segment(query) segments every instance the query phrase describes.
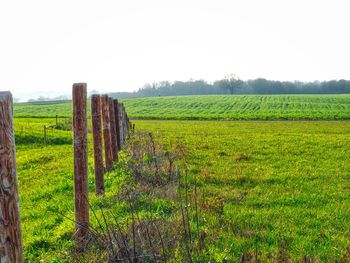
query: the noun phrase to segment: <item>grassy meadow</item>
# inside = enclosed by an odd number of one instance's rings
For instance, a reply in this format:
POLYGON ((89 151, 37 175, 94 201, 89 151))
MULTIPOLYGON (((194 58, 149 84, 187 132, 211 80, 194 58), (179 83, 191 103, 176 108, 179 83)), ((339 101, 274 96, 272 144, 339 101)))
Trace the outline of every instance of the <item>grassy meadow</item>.
POLYGON ((136 121, 138 129, 151 130, 163 138, 176 137, 184 142, 190 150, 187 163, 191 166, 191 179, 197 181, 204 204, 201 213, 201 224, 208 232, 208 248, 219 262, 225 259, 231 259, 248 251, 259 250, 261 255, 276 254, 282 246, 286 246, 286 250, 293 260, 301 262, 304 255, 309 255, 317 261, 331 261, 344 255, 349 244, 350 230, 348 226, 350 222, 350 154, 348 150, 350 146, 350 121, 307 122, 303 121, 287 122, 275 121, 260 122, 254 121, 239 122, 189 121, 136 121))
MULTIPOLYGON (((348 95, 288 95, 282 96, 211 96, 148 98, 124 100, 127 111, 134 119, 137 131, 150 131, 163 142, 179 141, 186 147, 187 153, 180 165, 187 165, 189 169, 190 192, 196 184, 198 191, 199 223, 200 231, 205 234, 202 259, 208 262, 238 261, 245 254, 257 254, 262 261, 280 259, 284 252, 292 261, 301 261, 307 257, 315 261, 338 261, 349 252, 350 224, 350 122, 350 104, 348 95), (244 119, 244 121, 217 121, 213 119, 244 119), (300 119, 297 121, 280 121, 287 119, 300 119), (279 121, 261 121, 275 118, 279 121), (198 121, 185 119, 212 119, 198 121), (305 121, 301 119, 313 119, 316 121, 305 121), (174 120, 154 120, 159 118, 174 120)), ((74 248, 72 237, 74 233, 73 176, 73 157, 72 134, 61 118, 62 126, 55 128, 55 115, 71 117, 71 103, 15 104, 15 127, 21 215, 25 257, 28 262, 70 262, 74 248), (43 143, 43 125, 47 126, 47 144, 43 143)), ((120 163, 116 164, 116 170, 106 175, 106 195, 103 199, 94 195, 92 140, 89 133, 89 178, 90 202, 93 207, 100 206, 116 215, 122 221, 129 217, 130 209, 126 202, 120 202, 117 197, 127 184, 129 174, 123 169, 123 160, 128 158, 122 152, 120 163)), ((147 200, 139 209, 141 215, 153 210, 156 215, 164 214, 170 218, 173 204, 160 200, 147 200)), ((97 219, 91 214, 92 225, 98 227, 97 219)), ((196 224, 194 217, 190 217, 192 226, 196 224)), ((92 254, 88 259, 94 262, 92 254)))

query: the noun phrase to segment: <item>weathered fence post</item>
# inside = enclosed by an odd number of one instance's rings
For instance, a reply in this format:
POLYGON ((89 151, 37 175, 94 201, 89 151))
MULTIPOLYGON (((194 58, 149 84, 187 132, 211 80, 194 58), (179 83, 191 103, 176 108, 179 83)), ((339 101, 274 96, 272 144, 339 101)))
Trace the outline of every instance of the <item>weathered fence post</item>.
POLYGON ((13 126, 13 104, 11 92, 0 92, 0 181, 1 185, 0 202, 0 258, 1 262, 23 262, 23 254, 19 208, 18 186, 16 165, 15 142, 13 126))
POLYGON ((124 141, 123 136, 124 138, 123 129, 123 123, 122 110, 123 112, 122 104, 120 103, 118 103, 118 110, 119 126, 120 142, 120 150, 123 146, 124 141))
POLYGON ((125 139, 125 135, 124 120, 124 108, 122 103, 121 105, 121 121, 122 137, 122 145, 124 145, 125 139))
POLYGON ((104 167, 103 160, 102 137, 102 130, 101 107, 101 95, 91 95, 91 103, 92 125, 93 132, 94 154, 95 179, 95 191, 96 195, 104 194, 104 167))
POLYGON ((73 102, 73 121, 74 143, 74 182, 75 204, 76 239, 77 245, 82 245, 88 233, 89 223, 89 212, 88 189, 88 159, 87 136, 88 132, 87 125, 86 104, 87 94, 87 85, 84 83, 78 83, 73 85, 73 90, 72 94, 73 102))
POLYGON ((126 113, 124 103, 123 106, 123 119, 124 135, 124 144, 127 138, 127 134, 126 119, 126 113))
POLYGON ((123 129, 123 146, 126 140, 126 136, 127 136, 125 132, 125 111, 123 103, 122 106, 122 123, 123 127, 122 125, 123 129))
POLYGON ((117 138, 117 143, 118 151, 122 150, 121 149, 120 132, 119 116, 118 105, 118 100, 116 99, 114 100, 113 101, 114 110, 115 116, 115 122, 117 138))
POLYGON ((118 159, 117 139, 115 121, 115 116, 113 100, 112 98, 109 98, 109 108, 110 118, 111 136, 111 141, 112 153, 113 161, 117 161, 118 159))
POLYGON ((113 167, 113 158, 112 149, 111 142, 112 144, 111 137, 111 127, 110 123, 109 106, 109 99, 107 95, 102 95, 101 98, 102 105, 103 133, 104 140, 105 156, 106 169, 107 171, 111 171, 113 167))

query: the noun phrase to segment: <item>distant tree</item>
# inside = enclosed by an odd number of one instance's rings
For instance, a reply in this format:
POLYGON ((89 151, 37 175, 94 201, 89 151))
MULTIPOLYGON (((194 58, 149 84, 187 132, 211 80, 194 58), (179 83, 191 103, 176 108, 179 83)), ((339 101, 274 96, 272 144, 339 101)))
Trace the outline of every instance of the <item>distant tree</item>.
POLYGON ((229 74, 231 75, 227 75, 224 79, 219 81, 218 84, 221 89, 227 90, 232 94, 236 93, 243 88, 244 84, 244 80, 243 82, 239 77, 234 74, 229 74))
POLYGON ((30 99, 26 101, 28 102, 39 102, 56 101, 63 101, 71 99, 67 96, 63 95, 55 97, 52 98, 48 97, 40 96, 36 99, 30 99))
POLYGON ((44 101, 48 101, 51 99, 49 97, 39 96, 37 99, 38 102, 44 101))
MULTIPOLYGON (((250 82, 250 85, 255 93, 260 94, 273 94, 275 89, 276 92, 278 88, 276 88, 275 82, 269 81, 265 79, 261 78, 259 78, 250 82)), ((281 88, 281 86, 279 87, 280 88, 281 88)))
POLYGON ((95 94, 99 94, 99 91, 98 91, 94 89, 95 90, 90 90, 92 91, 88 92, 88 99, 91 99, 91 96, 95 94))

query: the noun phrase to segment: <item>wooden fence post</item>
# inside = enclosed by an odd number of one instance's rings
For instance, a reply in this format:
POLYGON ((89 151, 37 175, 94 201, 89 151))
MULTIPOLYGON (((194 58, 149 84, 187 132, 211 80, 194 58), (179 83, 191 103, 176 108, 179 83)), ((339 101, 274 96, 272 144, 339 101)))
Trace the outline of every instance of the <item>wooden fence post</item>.
POLYGON ((118 101, 116 98, 114 101, 113 99, 113 103, 115 114, 115 122, 117 138, 117 143, 118 151, 122 150, 121 149, 120 132, 119 116, 118 105, 118 101))
POLYGON ((11 92, 0 92, 0 182, 1 186, 0 203, 0 256, 1 262, 23 262, 23 254, 19 208, 18 188, 16 162, 15 143, 13 125, 13 102, 11 92))
POLYGON ((123 103, 122 106, 122 120, 123 136, 123 146, 126 140, 126 135, 127 137, 125 130, 125 111, 123 103))
POLYGON ((127 132, 126 121, 126 112, 124 104, 123 105, 123 119, 124 135, 124 144, 127 138, 127 134, 128 136, 127 132))
POLYGON ((124 144, 125 140, 125 136, 124 121, 124 111, 123 104, 121 104, 121 122, 122 138, 122 147, 124 144))
POLYGON ((111 141, 111 130, 109 110, 109 99, 107 95, 102 95, 101 98, 102 106, 103 134, 104 139, 105 157, 106 169, 107 171, 111 171, 113 167, 113 159, 111 141))
POLYGON ((103 160, 102 137, 102 130, 101 107, 101 95, 91 95, 91 103, 92 125, 93 133, 94 153, 94 157, 95 179, 95 194, 98 195, 104 194, 104 165, 103 160))
POLYGON ((115 122, 115 116, 113 100, 112 98, 109 98, 109 110, 110 118, 111 136, 111 141, 112 153, 113 161, 117 161, 118 159, 117 138, 115 122))
POLYGON ((124 115, 125 121, 124 119, 125 123, 125 128, 126 138, 125 139, 129 138, 128 137, 128 133, 127 122, 127 115, 126 110, 124 105, 124 111, 125 117, 124 115))
POLYGON ((118 110, 119 126, 120 142, 120 148, 122 148, 124 143, 124 141, 123 136, 124 138, 123 129, 123 123, 122 110, 123 112, 122 104, 120 103, 118 103, 118 110))
POLYGON ((85 238, 87 237, 89 225, 89 213, 88 190, 88 159, 87 136, 88 132, 87 125, 86 104, 87 94, 87 85, 84 83, 73 84, 73 90, 72 94, 73 102, 73 120, 74 142, 74 180, 75 202, 75 211, 76 233, 76 243, 81 246, 84 242, 85 238))

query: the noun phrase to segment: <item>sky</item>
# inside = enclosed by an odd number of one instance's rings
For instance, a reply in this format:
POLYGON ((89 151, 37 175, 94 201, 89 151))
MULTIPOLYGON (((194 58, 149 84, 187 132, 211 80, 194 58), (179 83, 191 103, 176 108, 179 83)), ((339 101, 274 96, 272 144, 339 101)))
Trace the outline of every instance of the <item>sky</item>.
POLYGON ((10 90, 16 98, 24 100, 44 96, 70 95, 72 84, 78 82, 86 82, 89 90, 97 90, 101 92, 135 91, 147 83, 165 80, 172 81, 176 80, 203 79, 211 82, 230 74, 236 74, 242 79, 264 78, 276 80, 299 80, 306 81, 340 79, 349 79, 350 61, 350 36, 349 32, 350 18, 349 12, 350 4, 349 0, 210 0, 122 0, 30 0, 0 0, 0 90, 10 90))

